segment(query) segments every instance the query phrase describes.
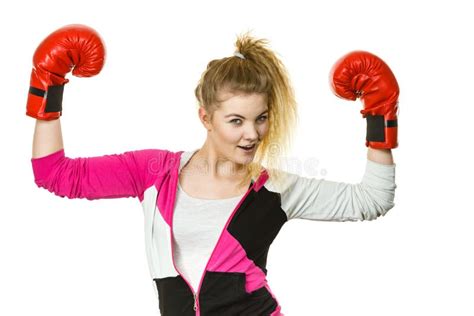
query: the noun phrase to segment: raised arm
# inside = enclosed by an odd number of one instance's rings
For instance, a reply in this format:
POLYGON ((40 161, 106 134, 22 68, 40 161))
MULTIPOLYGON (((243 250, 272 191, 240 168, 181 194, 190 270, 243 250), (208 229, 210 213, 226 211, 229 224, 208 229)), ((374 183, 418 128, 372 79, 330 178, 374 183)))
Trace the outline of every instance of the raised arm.
POLYGON ((299 218, 317 220, 343 221, 350 220, 371 220, 383 215, 394 206, 395 182, 395 166, 390 149, 398 147, 397 133, 398 121, 397 117, 399 89, 396 79, 389 67, 378 57, 370 53, 362 51, 356 51, 348 54, 339 59, 331 70, 330 79, 331 88, 336 95, 347 100, 361 99, 365 108, 360 112, 367 121, 366 147, 368 147, 366 169, 361 182, 356 184, 306 178, 288 174, 281 193, 282 201, 282 206, 289 218, 299 218))
POLYGON ((62 113, 62 98, 65 84, 69 81, 64 77, 72 70, 73 75, 80 77, 89 77, 98 74, 103 67, 105 56, 105 47, 99 35, 92 28, 82 25, 68 25, 53 32, 42 41, 34 53, 30 84, 26 110, 27 115, 36 119, 33 141, 31 161, 36 184, 62 197, 91 199, 142 196, 143 192, 164 169, 168 151, 152 150, 131 151, 121 154, 82 158, 70 158, 65 155, 61 129, 60 117, 62 113))

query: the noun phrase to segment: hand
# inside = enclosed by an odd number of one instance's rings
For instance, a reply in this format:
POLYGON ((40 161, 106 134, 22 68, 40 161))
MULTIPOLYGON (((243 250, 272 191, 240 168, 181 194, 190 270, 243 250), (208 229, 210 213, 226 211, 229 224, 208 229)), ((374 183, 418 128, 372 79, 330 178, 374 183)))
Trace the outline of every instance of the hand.
POLYGON ((31 75, 30 86, 28 97, 26 114, 34 118, 42 120, 51 120, 58 119, 62 113, 62 100, 64 85, 69 81, 64 76, 72 70, 72 74, 79 77, 89 77, 98 74, 102 69, 105 59, 105 47, 100 37, 94 29, 83 25, 68 25, 57 30, 44 39, 40 44, 36 50, 33 57, 33 67, 31 75))
POLYGON ((398 147, 397 132, 397 121, 399 88, 395 77, 389 67, 378 57, 368 52, 360 51, 355 51, 347 54, 338 60, 331 70, 330 77, 330 82, 333 92, 339 97, 349 100, 361 99, 364 107, 361 113, 367 120, 367 127, 366 146, 376 149, 389 149, 398 147))

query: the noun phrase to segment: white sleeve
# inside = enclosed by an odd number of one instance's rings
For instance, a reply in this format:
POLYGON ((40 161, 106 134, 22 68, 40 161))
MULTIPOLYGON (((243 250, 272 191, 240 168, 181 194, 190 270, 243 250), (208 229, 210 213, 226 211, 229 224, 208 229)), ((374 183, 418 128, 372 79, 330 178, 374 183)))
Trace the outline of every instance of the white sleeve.
POLYGON ((289 220, 299 218, 303 219, 327 221, 345 221, 372 220, 388 212, 394 205, 394 196, 396 187, 395 180, 395 164, 386 165, 367 160, 366 169, 361 182, 356 184, 328 181, 324 179, 308 178, 289 173, 284 173, 283 183, 279 190, 281 198, 281 205, 289 220))

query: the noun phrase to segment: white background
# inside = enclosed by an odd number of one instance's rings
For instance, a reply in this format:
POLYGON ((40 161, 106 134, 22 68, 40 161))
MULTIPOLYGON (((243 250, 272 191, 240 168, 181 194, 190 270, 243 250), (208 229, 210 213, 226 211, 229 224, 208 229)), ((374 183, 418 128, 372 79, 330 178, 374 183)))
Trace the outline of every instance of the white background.
POLYGON ((384 217, 372 222, 336 223, 296 220, 285 224, 272 246, 268 259, 268 280, 286 315, 474 315, 472 301, 474 286, 472 180, 472 108, 474 61, 472 11, 464 1, 299 1, 87 1, 17 1, 3 2, 0 14, 0 86, 2 99, 0 186, 0 315, 157 315, 158 308, 145 257, 142 210, 137 199, 100 200, 96 201, 62 199, 34 185, 30 161, 34 120, 24 115, 33 53, 41 40, 52 31, 66 24, 81 23, 94 27, 102 36, 107 46, 107 59, 104 69, 98 76, 88 79, 71 77, 65 89, 62 123, 66 154, 71 157, 90 156, 147 148, 159 148, 177 151, 198 148, 204 143, 205 133, 197 118, 194 88, 209 60, 232 55, 237 34, 250 29, 256 37, 267 38, 289 70, 298 98, 300 119, 287 170, 305 175, 355 183, 362 178, 366 162, 365 123, 360 114, 361 104, 337 99, 330 91, 327 79, 331 65, 342 55, 354 49, 368 50, 380 56, 390 65, 400 84, 399 147, 393 151, 397 169, 396 206, 384 217))

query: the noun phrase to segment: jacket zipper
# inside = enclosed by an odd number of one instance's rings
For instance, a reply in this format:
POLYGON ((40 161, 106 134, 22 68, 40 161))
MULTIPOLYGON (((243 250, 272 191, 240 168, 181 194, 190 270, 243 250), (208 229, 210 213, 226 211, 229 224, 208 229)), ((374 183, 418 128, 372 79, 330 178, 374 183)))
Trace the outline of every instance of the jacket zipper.
MULTIPOLYGON (((171 221, 171 227, 170 231, 171 237, 171 241, 172 257, 173 265, 176 270, 186 283, 192 292, 193 294, 194 304, 193 309, 196 316, 200 316, 199 295, 203 279, 210 261, 221 239, 223 234, 234 215, 248 195, 253 189, 258 180, 256 180, 247 191, 232 212, 220 234, 220 235, 208 260, 201 277, 197 291, 194 291, 194 289, 190 283, 181 273, 177 267, 174 260, 173 234, 173 221, 171 221)), ((176 194, 175 199, 176 201, 176 194)))
POLYGON ((194 295, 194 308, 193 306, 194 311, 197 311, 198 306, 197 303, 198 302, 197 295, 196 293, 192 294, 194 295))

